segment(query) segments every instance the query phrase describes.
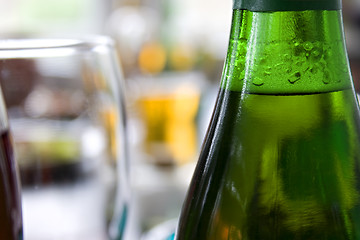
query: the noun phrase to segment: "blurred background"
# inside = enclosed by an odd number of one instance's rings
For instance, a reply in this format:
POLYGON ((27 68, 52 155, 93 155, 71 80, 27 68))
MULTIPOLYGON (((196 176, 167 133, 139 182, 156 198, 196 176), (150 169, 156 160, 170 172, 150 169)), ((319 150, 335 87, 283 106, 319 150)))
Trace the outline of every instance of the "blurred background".
MULTIPOLYGON (((232 0, 48 0, 0 0, 0 38, 72 37, 97 34, 108 35, 115 40, 119 59, 126 86, 127 123, 130 153, 130 170, 132 194, 129 228, 133 239, 138 239, 145 233, 162 223, 170 221, 178 216, 206 129, 210 119, 216 96, 229 36, 232 8, 232 0)), ((356 89, 360 91, 360 0, 343 0, 343 12, 348 51, 356 89)))

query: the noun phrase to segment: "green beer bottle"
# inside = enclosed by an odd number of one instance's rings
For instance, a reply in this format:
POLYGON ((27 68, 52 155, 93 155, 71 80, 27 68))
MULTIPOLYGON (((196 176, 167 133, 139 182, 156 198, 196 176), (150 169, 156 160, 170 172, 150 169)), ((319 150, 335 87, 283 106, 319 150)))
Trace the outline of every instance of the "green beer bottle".
POLYGON ((235 0, 229 45, 219 92, 211 122, 203 144, 200 156, 181 214, 175 240, 325 240, 360 239, 360 122, 358 105, 350 72, 344 40, 340 0, 235 0))

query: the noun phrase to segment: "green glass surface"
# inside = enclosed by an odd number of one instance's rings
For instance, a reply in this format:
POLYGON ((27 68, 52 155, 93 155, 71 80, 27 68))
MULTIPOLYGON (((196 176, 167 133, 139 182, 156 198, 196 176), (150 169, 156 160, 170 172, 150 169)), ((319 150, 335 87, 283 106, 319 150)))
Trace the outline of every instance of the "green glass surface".
POLYGON ((349 69, 344 42, 341 15, 340 11, 252 12, 244 10, 234 10, 229 46, 219 93, 213 115, 183 208, 175 239, 182 240, 269 240, 341 240, 360 239, 360 122, 358 106, 349 69))
POLYGON ((341 19, 341 13, 337 11, 296 11, 274 12, 257 12, 234 10, 232 27, 227 57, 223 74, 222 87, 231 90, 267 94, 274 93, 278 94, 323 92, 349 88, 351 84, 347 58, 345 49, 341 19))

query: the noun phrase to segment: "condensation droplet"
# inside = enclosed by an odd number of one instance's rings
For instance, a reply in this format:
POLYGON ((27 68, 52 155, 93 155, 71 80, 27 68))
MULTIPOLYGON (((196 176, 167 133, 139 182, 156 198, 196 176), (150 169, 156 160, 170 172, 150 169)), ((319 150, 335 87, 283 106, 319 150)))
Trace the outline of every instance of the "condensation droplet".
POLYGON ((312 43, 308 41, 306 41, 303 46, 306 51, 311 51, 313 48, 314 47, 312 43))
POLYGON ((291 55, 286 53, 286 54, 283 55, 283 59, 286 61, 291 61, 291 55))
POLYGON ((343 73, 347 73, 348 71, 348 62, 347 62, 345 57, 343 57, 341 63, 341 68, 343 73))
POLYGON ((264 75, 266 76, 271 75, 272 68, 271 67, 267 67, 266 69, 265 67, 264 75))
POLYGON ((246 53, 247 48, 246 43, 242 42, 240 42, 238 49, 239 54, 242 56, 244 56, 246 53))
POLYGON ((310 60, 315 61, 313 62, 317 62, 321 59, 322 55, 322 49, 321 49, 317 47, 315 47, 310 53, 310 60))
POLYGON ((322 82, 325 84, 329 84, 331 80, 330 73, 327 71, 325 71, 323 77, 322 82))
POLYGON ((244 62, 240 61, 235 61, 234 65, 235 67, 240 69, 244 69, 245 65, 244 62))
POLYGON ((301 77, 301 73, 300 72, 296 72, 290 76, 288 80, 291 84, 293 84, 298 81, 299 81, 301 77))
POLYGON ((245 70, 243 70, 240 74, 240 80, 244 80, 245 78, 245 70))
POLYGON ((319 56, 320 55, 320 51, 316 49, 310 53, 315 57, 319 56))
POLYGON ((319 68, 317 66, 313 66, 310 70, 310 71, 312 74, 316 74, 318 72, 319 68))
POLYGON ((277 71, 282 71, 286 69, 285 66, 286 68, 286 64, 282 62, 280 63, 275 64, 274 68, 276 72, 277 71))
POLYGON ((330 59, 332 58, 333 54, 332 50, 331 49, 327 49, 326 51, 325 58, 330 59))
POLYGON ((265 58, 261 58, 259 62, 260 65, 265 65, 267 61, 267 59, 265 58))
POLYGON ((330 79, 328 78, 323 78, 322 82, 325 84, 329 84, 330 83, 330 79))
POLYGON ((258 86, 262 86, 264 83, 262 79, 258 77, 255 77, 252 82, 254 84, 252 85, 258 86))
POLYGON ((295 62, 295 66, 300 67, 304 64, 304 61, 299 61, 301 60, 295 62))
POLYGON ((290 65, 289 67, 286 71, 286 73, 290 74, 292 71, 292 67, 290 65))
POLYGON ((297 56, 303 56, 305 53, 304 49, 302 45, 299 43, 297 41, 294 45, 294 55, 297 56))

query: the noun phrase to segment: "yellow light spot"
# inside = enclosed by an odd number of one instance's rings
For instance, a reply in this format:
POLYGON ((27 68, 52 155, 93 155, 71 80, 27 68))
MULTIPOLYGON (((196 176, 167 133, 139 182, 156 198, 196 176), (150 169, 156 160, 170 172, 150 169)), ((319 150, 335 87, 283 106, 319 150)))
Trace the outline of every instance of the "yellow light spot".
POLYGON ((139 60, 139 67, 142 72, 147 73, 153 73, 153 74, 161 72, 164 68, 166 64, 166 51, 164 47, 161 44, 157 43, 149 43, 144 45, 140 52, 138 62, 139 60))

